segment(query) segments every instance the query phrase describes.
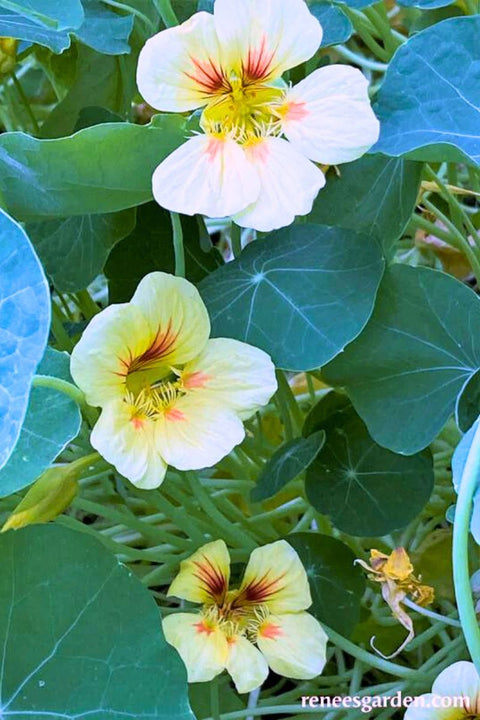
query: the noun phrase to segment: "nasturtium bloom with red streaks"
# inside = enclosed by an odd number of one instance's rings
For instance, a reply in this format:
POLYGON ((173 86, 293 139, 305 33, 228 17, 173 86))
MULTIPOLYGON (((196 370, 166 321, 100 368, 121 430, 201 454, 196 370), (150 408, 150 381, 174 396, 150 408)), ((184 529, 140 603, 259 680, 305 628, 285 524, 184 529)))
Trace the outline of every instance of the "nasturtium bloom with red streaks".
POLYGON ((203 605, 199 611, 171 614, 162 621, 166 640, 177 649, 187 668, 189 682, 208 682, 227 669, 240 693, 249 692, 262 684, 267 676, 269 667, 278 674, 295 679, 310 679, 322 673, 326 660, 326 646, 328 638, 317 620, 305 611, 312 603, 307 574, 296 551, 283 539, 256 549, 252 553, 238 589, 230 589, 230 556, 223 540, 217 540, 202 547, 181 565, 180 572, 169 588, 169 595, 203 605))
POLYGON ((198 12, 180 26, 164 30, 148 40, 140 55, 137 73, 138 88, 147 102, 160 111, 186 112, 202 107, 201 126, 204 134, 196 135, 175 151, 158 167, 153 176, 153 193, 158 203, 167 209, 191 215, 199 213, 211 217, 232 216, 240 226, 268 231, 291 224, 296 216, 309 213, 316 196, 325 183, 325 177, 315 163, 336 164, 356 160, 378 140, 379 124, 370 106, 367 80, 359 70, 345 65, 333 65, 320 68, 292 88, 281 78, 284 72, 312 58, 320 47, 323 30, 303 0, 216 0, 213 14, 198 12))
POLYGON ((480 677, 473 662, 459 661, 445 668, 434 681, 431 692, 416 697, 409 706, 404 716, 404 720, 472 720, 480 716, 480 677))
POLYGON ((73 352, 71 359, 71 374, 91 405, 101 407, 102 411, 91 435, 91 445, 123 475, 140 488, 153 488, 162 484, 168 464, 182 471, 213 466, 243 440, 245 433, 243 422, 269 401, 277 388, 274 367, 267 353, 245 343, 225 338, 209 339, 210 325, 207 311, 196 288, 187 280, 156 271, 142 279, 130 303, 111 305, 93 318, 73 352))

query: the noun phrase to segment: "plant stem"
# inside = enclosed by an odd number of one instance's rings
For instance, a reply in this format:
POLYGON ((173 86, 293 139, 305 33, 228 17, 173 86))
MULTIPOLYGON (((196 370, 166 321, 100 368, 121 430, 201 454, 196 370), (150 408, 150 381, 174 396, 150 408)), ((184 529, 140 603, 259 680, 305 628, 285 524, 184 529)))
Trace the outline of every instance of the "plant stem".
POLYGON ((375 72, 385 73, 388 67, 388 64, 379 62, 366 58, 359 54, 342 45, 336 45, 333 49, 341 56, 359 66, 375 72))
POLYGON ((420 606, 415 603, 407 598, 403 599, 403 604, 413 610, 419 614, 437 621, 443 622, 444 624, 459 628, 462 624, 457 620, 444 616, 420 606))
POLYGON ((74 385, 57 377, 41 375, 36 375, 33 379, 32 385, 35 387, 44 387, 53 389, 63 393, 69 397, 78 404, 83 415, 91 425, 95 424, 98 416, 96 410, 90 406, 86 401, 84 393, 74 385))
POLYGON ((232 221, 231 228, 231 240, 232 250, 233 254, 236 259, 241 255, 242 250, 241 235, 242 231, 240 227, 233 222, 232 221))
POLYGON ((170 0, 153 0, 155 6, 166 28, 173 27, 179 24, 178 19, 172 7, 170 0))
POLYGON ((302 412, 297 402, 291 387, 283 370, 277 370, 276 373, 278 384, 278 394, 284 401, 290 415, 295 425, 298 434, 300 434, 302 429, 304 420, 302 412))
POLYGON ((14 85, 25 109, 32 123, 35 134, 39 135, 40 129, 37 120, 33 112, 32 108, 28 99, 19 80, 14 72, 12 72, 11 77, 14 85))
POLYGON ((173 234, 173 239, 175 258, 175 275, 179 277, 185 277, 185 256, 183 240, 183 232, 180 215, 174 212, 170 212, 173 234))
POLYGON ((212 680, 210 684, 210 705, 211 713, 213 720, 221 720, 220 710, 219 693, 219 682, 218 676, 212 680))
POLYGON ((118 1, 119 0, 101 0, 104 4, 124 11, 129 14, 137 17, 142 20, 152 33, 155 33, 157 29, 152 21, 146 15, 136 8, 118 1))
POLYGON ((453 533, 453 570, 455 593, 459 615, 469 652, 478 672, 480 673, 480 632, 477 619, 470 585, 468 551, 470 522, 473 500, 480 476, 480 423, 479 423, 472 440, 461 479, 455 513, 453 533))

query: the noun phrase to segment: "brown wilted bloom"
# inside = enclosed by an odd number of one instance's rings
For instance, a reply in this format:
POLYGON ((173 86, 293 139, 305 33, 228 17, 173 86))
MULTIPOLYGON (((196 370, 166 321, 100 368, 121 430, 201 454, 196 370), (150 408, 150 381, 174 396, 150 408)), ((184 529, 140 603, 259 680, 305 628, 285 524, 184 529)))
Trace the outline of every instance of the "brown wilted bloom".
POLYGON ((357 558, 356 563, 360 564, 368 573, 368 579, 381 584, 382 597, 389 606, 394 616, 408 632, 407 638, 393 654, 386 656, 375 647, 373 637, 371 641, 372 646, 383 658, 390 658, 398 655, 415 636, 412 620, 405 610, 402 604, 408 595, 416 605, 424 607, 432 603, 434 599, 434 588, 421 584, 421 578, 414 575, 414 569, 406 550, 400 547, 393 550, 391 554, 387 555, 375 549, 370 550, 370 564, 357 558))

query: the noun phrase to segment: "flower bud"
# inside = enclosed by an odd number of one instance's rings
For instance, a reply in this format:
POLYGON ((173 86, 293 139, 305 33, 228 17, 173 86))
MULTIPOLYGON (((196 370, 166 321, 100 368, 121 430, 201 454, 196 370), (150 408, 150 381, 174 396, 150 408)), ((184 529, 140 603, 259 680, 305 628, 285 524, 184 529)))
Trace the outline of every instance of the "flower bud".
POLYGON ((14 70, 16 63, 16 57, 18 44, 18 40, 11 38, 0 37, 0 74, 8 74, 14 70))
POLYGON ((31 524, 45 523, 57 517, 68 507, 77 493, 78 489, 77 477, 78 471, 69 465, 62 465, 50 469, 43 473, 30 489, 3 526, 1 533, 11 529, 18 529, 31 524))

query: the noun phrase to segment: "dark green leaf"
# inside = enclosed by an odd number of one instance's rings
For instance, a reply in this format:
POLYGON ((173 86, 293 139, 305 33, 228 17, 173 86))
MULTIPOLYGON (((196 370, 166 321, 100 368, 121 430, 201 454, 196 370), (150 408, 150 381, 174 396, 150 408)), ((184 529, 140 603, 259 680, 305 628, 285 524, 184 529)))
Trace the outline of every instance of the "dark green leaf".
POLYGON ((287 536, 287 540, 298 553, 305 567, 309 578, 312 594, 313 604, 309 611, 322 622, 344 636, 349 636, 360 619, 360 603, 365 587, 364 575, 354 564, 355 556, 348 546, 334 538, 316 533, 299 533, 287 536))
POLYGON ((106 720, 127 720, 134 717, 150 720, 195 720, 188 703, 186 674, 182 663, 162 634, 158 607, 147 591, 127 569, 94 538, 56 525, 37 525, 0 535, 0 556, 3 568, 0 580, 0 632, 3 648, 1 695, 4 716, 15 716, 23 720, 42 720, 47 717, 56 718, 91 717, 106 720))
POLYGON ((48 27, 54 28, 60 30, 71 28, 78 28, 84 20, 84 13, 81 0, 0 0, 0 8, 4 8, 20 14, 48 27))
POLYGON ((397 452, 412 454, 430 444, 453 412, 457 396, 470 376, 480 367, 480 336, 473 329, 480 326, 480 302, 471 290, 450 276, 433 270, 395 265, 387 271, 379 291, 374 314, 362 335, 347 348, 346 352, 324 369, 324 377, 332 384, 345 385, 355 407, 366 423, 373 438, 380 444, 397 452))
POLYGON ((457 399, 456 412, 457 425, 462 432, 467 432, 480 415, 480 371, 477 371, 466 383, 457 399))
POLYGON ((112 212, 135 206, 152 199, 151 180, 153 172, 159 163, 185 140, 185 118, 176 115, 158 116, 149 126, 139 126, 127 123, 105 124, 83 130, 70 137, 56 140, 38 140, 22 133, 6 133, 0 136, 0 190, 11 213, 23 221, 112 212))
POLYGON ((379 155, 366 155, 359 160, 341 166, 339 177, 335 171, 330 171, 326 187, 319 193, 309 218, 312 222, 338 226, 370 234, 380 242, 386 254, 390 254, 393 245, 401 236, 416 206, 423 164, 401 159, 386 158, 379 155))
MULTIPOLYGON (((138 209, 136 227, 130 235, 117 245, 110 255, 105 270, 109 283, 109 302, 126 302, 130 300, 140 280, 148 273, 154 271, 174 272, 175 262, 172 228, 170 214, 155 203, 150 203, 138 209)), ((186 276, 192 282, 197 283, 223 263, 220 253, 212 247, 207 251, 203 250, 200 243, 198 224, 196 219, 183 216, 182 221, 186 267, 186 276)))
POLYGON ((32 241, 46 270, 57 290, 64 292, 74 292, 86 288, 102 270, 110 251, 116 243, 130 233, 135 225, 135 211, 131 209, 115 213, 102 215, 74 216, 68 218, 29 224, 27 228, 32 241))
POLYGON ((308 499, 319 512, 329 516, 337 528, 351 535, 362 536, 381 536, 406 526, 422 509, 427 502, 433 489, 434 481, 432 456, 428 450, 413 456, 398 455, 377 445, 371 438, 365 425, 353 409, 336 416, 334 422, 325 424, 327 438, 323 449, 308 469, 305 487, 308 499))
POLYGON ((353 28, 352 24, 341 8, 326 0, 313 3, 310 7, 310 11, 319 21, 323 30, 323 34, 321 46, 325 47, 346 42, 350 38, 353 33, 353 28))
POLYGON ((391 62, 379 92, 376 112, 381 122, 381 137, 374 150, 388 155, 399 156, 408 153, 410 157, 430 161, 467 162, 477 166, 480 162, 480 133, 479 129, 480 83, 479 67, 480 63, 480 16, 450 18, 415 35, 399 48, 391 62))
POLYGON ((333 419, 347 411, 351 408, 351 402, 347 396, 333 391, 328 391, 311 410, 308 414, 305 420, 302 432, 304 437, 308 437, 321 428, 327 423, 331 423, 333 419))
POLYGON ((40 263, 24 231, 0 209, 0 324, 0 438, 0 468, 5 465, 18 439, 27 408, 31 382, 37 365, 43 356, 48 337, 50 322, 50 299, 48 285, 40 263))
POLYGON ((359 334, 371 314, 376 293, 383 270, 383 262, 378 245, 367 236, 339 228, 305 224, 298 225, 273 233, 264 240, 249 245, 239 259, 214 272, 201 283, 201 292, 209 311, 215 336, 232 337, 260 347, 270 354, 278 367, 294 370, 305 370, 318 367, 341 352, 347 343, 359 334))
POLYGON ((315 458, 325 442, 325 434, 322 430, 305 438, 297 438, 287 443, 277 450, 264 467, 251 494, 252 501, 257 502, 273 497, 277 493, 288 483, 306 470, 315 458))

